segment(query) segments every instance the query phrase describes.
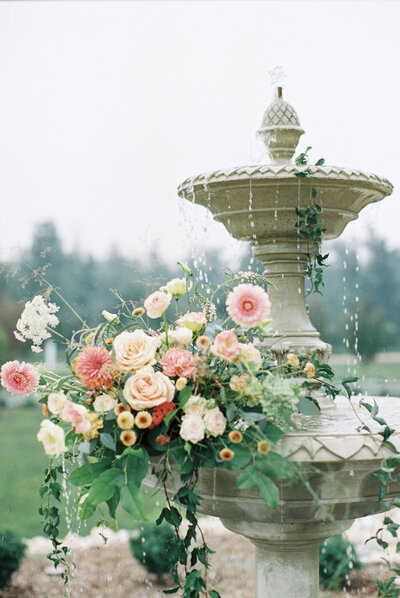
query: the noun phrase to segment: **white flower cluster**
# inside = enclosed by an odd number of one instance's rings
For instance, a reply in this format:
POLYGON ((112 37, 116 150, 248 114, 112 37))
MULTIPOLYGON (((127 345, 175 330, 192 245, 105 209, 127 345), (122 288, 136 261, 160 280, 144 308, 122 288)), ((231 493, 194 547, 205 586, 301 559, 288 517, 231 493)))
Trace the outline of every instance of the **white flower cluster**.
POLYGON ((58 325, 59 319, 54 315, 59 309, 58 305, 51 303, 47 304, 41 295, 37 295, 32 300, 27 302, 19 320, 16 325, 17 330, 14 333, 15 337, 22 342, 28 340, 32 341, 31 349, 35 352, 42 352, 41 345, 44 340, 51 337, 48 327, 54 327, 58 325))
POLYGON ((227 421, 225 417, 217 406, 207 410, 207 402, 202 396, 192 396, 187 402, 183 408, 185 414, 183 417, 180 432, 180 436, 185 440, 195 444, 204 439, 205 435, 216 437, 222 435, 226 428, 227 421))

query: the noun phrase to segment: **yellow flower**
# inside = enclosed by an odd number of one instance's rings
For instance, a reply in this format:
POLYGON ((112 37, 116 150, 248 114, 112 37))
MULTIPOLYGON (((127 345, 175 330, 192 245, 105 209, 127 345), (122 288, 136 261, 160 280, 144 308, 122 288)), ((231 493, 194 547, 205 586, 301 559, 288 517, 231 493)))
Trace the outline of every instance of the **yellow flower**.
POLYGON ((125 411, 131 411, 131 409, 129 405, 124 406, 122 403, 118 403, 114 409, 114 412, 116 416, 117 416, 124 412, 125 411))
POLYGON ((86 441, 92 438, 97 438, 99 434, 98 430, 103 428, 104 424, 103 420, 99 418, 98 417, 96 413, 88 413, 86 417, 86 419, 91 425, 91 427, 89 431, 83 435, 84 440, 86 441))
POLYGON ((307 378, 313 378, 315 375, 315 369, 314 365, 310 362, 307 362, 305 365, 305 370, 307 374, 307 378))
POLYGON ((287 361, 288 361, 290 365, 297 368, 299 366, 300 362, 298 357, 293 353, 288 353, 286 357, 287 357, 287 361))
POLYGON ((234 451, 228 448, 225 448, 221 450, 219 454, 220 458, 225 461, 229 461, 233 459, 235 455, 234 451))
POLYGON ((88 344, 92 341, 95 336, 96 335, 92 332, 88 334, 85 339, 85 343, 88 344))
POLYGON ((258 451, 264 454, 266 454, 270 451, 272 447, 270 443, 267 441, 261 441, 259 442, 258 443, 258 451))
POLYGON ((139 317, 145 313, 145 312, 144 308, 140 307, 138 308, 137 308, 132 312, 132 316, 137 317, 139 317))
POLYGON ((118 415, 117 420, 117 424, 121 429, 125 430, 129 430, 133 428, 135 421, 135 419, 133 415, 130 411, 124 411, 118 415))
POLYGON ((183 377, 181 377, 177 379, 175 386, 178 391, 181 391, 187 384, 187 378, 183 377))
POLYGON ((44 404, 43 403, 42 408, 43 416, 48 417, 49 413, 46 405, 44 404))
POLYGON ((144 429, 148 428, 151 424, 152 422, 152 418, 151 414, 147 411, 141 411, 136 414, 135 421, 135 425, 140 429, 144 429))
POLYGON ((243 439, 243 437, 242 433, 238 430, 234 430, 230 432, 228 436, 230 441, 233 443, 241 443, 243 439))
POLYGON ((132 446, 136 443, 137 439, 137 435, 131 430, 126 430, 121 433, 120 438, 121 441, 124 446, 132 446))

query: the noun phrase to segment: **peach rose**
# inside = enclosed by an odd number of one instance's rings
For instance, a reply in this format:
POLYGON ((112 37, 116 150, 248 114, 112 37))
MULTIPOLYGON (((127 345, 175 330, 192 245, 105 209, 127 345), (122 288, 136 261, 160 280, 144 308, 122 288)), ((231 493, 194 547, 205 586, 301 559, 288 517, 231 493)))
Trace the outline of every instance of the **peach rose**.
POLYGON ((156 372, 151 366, 147 366, 138 371, 127 380, 123 391, 123 395, 127 403, 134 409, 139 411, 157 406, 166 401, 172 402, 175 391, 175 387, 168 377, 160 372, 156 372))
POLYGON ((214 342, 211 346, 210 350, 213 355, 230 363, 240 354, 240 344, 233 329, 223 331, 216 335, 214 342))
POLYGON ((113 346, 115 353, 115 363, 119 371, 123 373, 133 372, 146 366, 156 364, 155 356, 159 343, 158 337, 151 337, 145 333, 142 329, 138 329, 132 332, 124 331, 115 338, 113 346))
POLYGON ((171 301, 172 297, 171 293, 162 291, 157 291, 148 296, 144 302, 144 306, 147 314, 149 318, 155 319, 161 317, 168 307, 171 301))

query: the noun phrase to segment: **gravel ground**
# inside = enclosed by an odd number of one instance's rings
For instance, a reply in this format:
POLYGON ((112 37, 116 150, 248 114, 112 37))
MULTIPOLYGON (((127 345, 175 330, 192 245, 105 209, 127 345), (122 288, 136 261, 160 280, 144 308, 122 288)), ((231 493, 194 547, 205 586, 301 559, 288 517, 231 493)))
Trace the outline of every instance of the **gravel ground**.
MULTIPOLYGON (((76 550, 74 557, 77 563, 77 569, 70 583, 70 598, 125 598, 129 596, 136 598, 160 598, 165 596, 162 592, 172 581, 167 577, 159 584, 155 575, 148 574, 145 569, 134 560, 130 552, 126 537, 118 536, 102 547, 94 546, 89 541, 87 547, 76 550)), ((213 585, 220 593, 223 598, 254 598, 254 546, 244 538, 217 527, 207 526, 206 534, 208 543, 217 552, 212 558, 212 565, 209 575, 213 585)), ((54 570, 43 556, 30 556, 24 560, 20 569, 13 577, 11 586, 0 592, 0 598, 62 598, 64 594, 62 579, 56 575, 48 575, 54 570)), ((320 593, 325 598, 337 598, 347 596, 359 596, 370 598, 377 596, 375 580, 378 575, 381 579, 383 569, 376 565, 353 573, 350 579, 351 586, 348 591, 337 593, 320 593)))

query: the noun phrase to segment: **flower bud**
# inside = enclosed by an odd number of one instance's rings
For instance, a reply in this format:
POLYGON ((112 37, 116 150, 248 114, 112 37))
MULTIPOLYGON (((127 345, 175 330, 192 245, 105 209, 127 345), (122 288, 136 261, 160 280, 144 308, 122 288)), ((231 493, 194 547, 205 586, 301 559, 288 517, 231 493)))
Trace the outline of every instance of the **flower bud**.
POLYGON ((102 310, 102 315, 108 322, 113 323, 119 323, 119 318, 117 314, 111 313, 106 310, 102 310))
POLYGON ((184 389, 187 384, 187 378, 183 377, 181 377, 177 379, 175 386, 178 391, 180 391, 184 389))

